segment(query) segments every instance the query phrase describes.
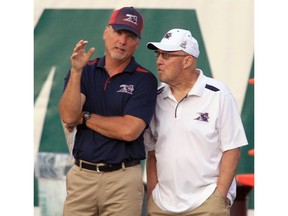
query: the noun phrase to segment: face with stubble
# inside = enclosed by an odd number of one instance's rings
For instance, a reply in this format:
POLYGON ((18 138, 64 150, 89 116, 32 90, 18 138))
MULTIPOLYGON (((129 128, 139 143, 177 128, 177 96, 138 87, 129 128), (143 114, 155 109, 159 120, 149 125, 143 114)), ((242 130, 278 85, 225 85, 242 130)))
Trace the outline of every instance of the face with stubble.
POLYGON ((103 38, 105 42, 106 51, 106 55, 117 61, 123 62, 127 60, 128 61, 132 57, 138 46, 140 42, 140 40, 136 35, 129 31, 125 30, 114 30, 111 26, 107 26, 104 32, 103 37, 103 38))

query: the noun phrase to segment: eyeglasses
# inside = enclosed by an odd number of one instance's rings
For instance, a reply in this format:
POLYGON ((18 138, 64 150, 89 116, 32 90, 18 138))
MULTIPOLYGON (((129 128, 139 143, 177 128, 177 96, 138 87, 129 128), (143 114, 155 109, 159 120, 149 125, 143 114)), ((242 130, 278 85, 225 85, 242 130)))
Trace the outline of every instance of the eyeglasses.
POLYGON ((190 55, 186 54, 175 54, 167 52, 163 52, 155 51, 155 56, 158 58, 161 54, 162 56, 162 58, 166 60, 167 60, 171 57, 185 57, 190 55))

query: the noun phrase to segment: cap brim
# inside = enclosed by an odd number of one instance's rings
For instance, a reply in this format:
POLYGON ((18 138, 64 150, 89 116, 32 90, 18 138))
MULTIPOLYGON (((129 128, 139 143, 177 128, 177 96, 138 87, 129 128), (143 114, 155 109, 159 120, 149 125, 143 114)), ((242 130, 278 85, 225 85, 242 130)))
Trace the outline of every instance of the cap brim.
POLYGON ((166 51, 177 51, 182 50, 178 48, 180 47, 176 47, 172 45, 166 44, 164 44, 160 42, 150 42, 148 43, 147 43, 146 47, 151 50, 156 50, 158 49, 166 51))
POLYGON ((113 24, 111 25, 113 29, 117 31, 120 30, 126 30, 131 32, 141 39, 141 35, 136 30, 129 26, 121 24, 113 24))

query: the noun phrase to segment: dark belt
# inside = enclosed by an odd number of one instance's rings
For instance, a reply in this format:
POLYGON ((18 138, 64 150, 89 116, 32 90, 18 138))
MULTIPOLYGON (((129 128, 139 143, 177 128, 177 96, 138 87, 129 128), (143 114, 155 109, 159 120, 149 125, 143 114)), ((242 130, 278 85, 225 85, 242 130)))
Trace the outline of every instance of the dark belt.
POLYGON ((90 164, 85 162, 81 160, 76 159, 75 162, 75 163, 78 167, 99 172, 110 172, 118 170, 122 168, 134 166, 140 164, 140 160, 137 160, 127 161, 117 164, 112 164, 96 165, 90 164))

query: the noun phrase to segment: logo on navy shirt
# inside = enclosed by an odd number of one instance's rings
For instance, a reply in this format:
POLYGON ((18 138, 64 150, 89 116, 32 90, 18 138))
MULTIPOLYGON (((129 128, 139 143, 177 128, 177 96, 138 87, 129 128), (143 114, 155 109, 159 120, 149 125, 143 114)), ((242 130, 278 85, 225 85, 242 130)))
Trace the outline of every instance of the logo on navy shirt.
POLYGON ((129 85, 123 84, 121 85, 120 86, 120 90, 116 91, 119 92, 130 94, 132 95, 134 90, 134 85, 129 85))
POLYGON ((199 112, 200 116, 199 114, 199 117, 198 117, 193 120, 205 121, 203 122, 208 122, 209 116, 208 115, 210 114, 206 113, 199 112))

